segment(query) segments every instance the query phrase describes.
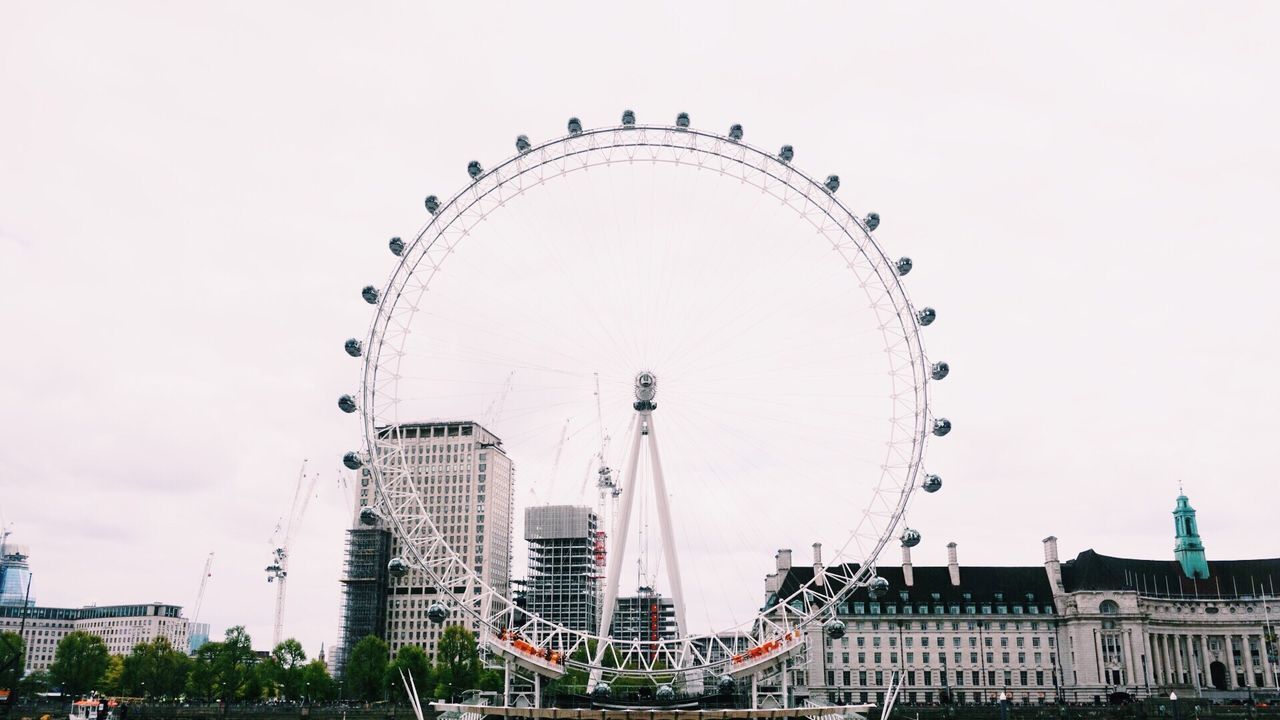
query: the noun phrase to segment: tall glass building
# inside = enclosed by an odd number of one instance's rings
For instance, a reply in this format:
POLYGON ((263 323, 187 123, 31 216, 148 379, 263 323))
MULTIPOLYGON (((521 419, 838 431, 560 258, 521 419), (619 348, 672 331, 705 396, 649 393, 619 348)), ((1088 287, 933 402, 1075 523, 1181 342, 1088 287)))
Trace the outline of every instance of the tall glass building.
POLYGON ((0 606, 21 606, 25 601, 33 604, 36 597, 27 595, 31 578, 26 547, 5 543, 0 549, 0 606))

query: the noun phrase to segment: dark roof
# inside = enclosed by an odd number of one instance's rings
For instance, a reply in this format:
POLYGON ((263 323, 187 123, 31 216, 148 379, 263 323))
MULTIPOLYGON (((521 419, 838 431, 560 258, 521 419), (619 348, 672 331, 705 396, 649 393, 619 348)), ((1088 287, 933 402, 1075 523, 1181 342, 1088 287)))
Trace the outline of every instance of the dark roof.
POLYGON ((1145 595, 1184 597, 1231 597, 1254 596, 1262 593, 1275 594, 1275 587, 1280 578, 1280 559, 1208 561, 1210 577, 1206 580, 1194 580, 1187 577, 1177 560, 1148 560, 1121 558, 1102 555, 1090 549, 1082 552, 1075 558, 1062 563, 1063 584, 1067 592, 1086 590, 1123 590, 1136 591, 1145 595))
MULTIPOLYGON (((951 585, 949 569, 945 566, 913 567, 913 584, 906 587, 902 566, 881 565, 876 573, 890 582, 890 589, 880 603, 941 603, 946 604, 983 603, 1002 603, 1010 605, 1024 605, 1028 603, 1043 606, 1052 604, 1052 592, 1044 566, 959 566, 960 585, 951 585), (906 600, 901 599, 903 590, 907 592, 906 600)), ((789 596, 813 578, 813 568, 809 566, 794 566, 786 573, 779 594, 782 599, 789 596)), ((838 575, 851 576, 858 566, 852 563, 835 569, 838 575)), ((867 591, 859 588, 852 596, 853 601, 868 601, 867 591)))

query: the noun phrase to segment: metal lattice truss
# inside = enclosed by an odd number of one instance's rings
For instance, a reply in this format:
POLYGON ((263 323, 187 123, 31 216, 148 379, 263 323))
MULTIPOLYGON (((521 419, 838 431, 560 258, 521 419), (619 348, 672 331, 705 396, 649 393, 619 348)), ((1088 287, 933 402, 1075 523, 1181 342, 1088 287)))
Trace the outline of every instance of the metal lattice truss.
MULTIPOLYGON (((928 406, 929 368, 921 342, 919 322, 893 262, 873 239, 867 225, 820 183, 774 155, 730 138, 678 126, 625 125, 579 132, 533 146, 476 177, 471 184, 438 207, 432 218, 404 249, 398 265, 379 295, 376 315, 367 338, 360 399, 365 439, 365 457, 375 481, 377 506, 399 539, 407 563, 424 573, 481 627, 482 638, 496 644, 502 629, 518 631, 521 641, 538 649, 557 649, 568 666, 617 674, 668 676, 676 669, 738 674, 744 664, 761 665, 782 660, 786 652, 743 653, 742 648, 762 649, 830 614, 833 606, 872 578, 876 557, 895 532, 916 487, 931 422, 928 406), (554 178, 594 168, 645 162, 681 166, 712 172, 755 189, 795 212, 824 237, 863 288, 877 320, 892 381, 892 412, 887 450, 872 499, 829 567, 817 567, 812 580, 789 592, 749 623, 730 631, 654 641, 624 641, 566 628, 519 611, 508 597, 488 585, 459 554, 449 547, 427 511, 403 443, 395 431, 398 424, 398 392, 407 333, 431 283, 451 254, 486 217, 554 178), (607 669, 571 657, 580 649, 579 657, 602 657, 607 669)), ((560 674, 548 664, 547 675, 560 674)))

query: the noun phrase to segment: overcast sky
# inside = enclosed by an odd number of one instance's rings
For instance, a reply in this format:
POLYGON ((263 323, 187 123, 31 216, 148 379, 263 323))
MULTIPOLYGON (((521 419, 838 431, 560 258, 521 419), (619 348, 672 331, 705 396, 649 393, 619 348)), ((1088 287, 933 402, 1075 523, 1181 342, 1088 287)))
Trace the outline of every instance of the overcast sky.
MULTIPOLYGON (((5 2, 0 12, 0 318, 9 346, 0 356, 0 514, 30 551, 38 601, 63 606, 160 600, 192 605, 206 553, 217 553, 202 618, 220 629, 242 623, 265 648, 275 599, 262 570, 303 457, 322 477, 294 549, 287 628, 312 653, 336 639, 343 531, 351 514, 336 458, 359 440, 356 422, 335 410, 334 397, 357 386, 357 365, 338 348, 370 320, 358 288, 391 272, 386 238, 412 235, 423 220, 422 196, 460 189, 469 159, 492 165, 510 154, 515 134, 552 138, 573 114, 590 126, 614 123, 625 107, 654 122, 687 110, 696 126, 720 131, 737 121, 760 147, 797 146, 797 165, 818 176, 839 172, 845 202, 886 218, 877 238, 917 258, 911 296, 941 311, 927 346, 956 369, 936 398, 957 431, 930 449, 930 467, 947 478, 943 493, 916 504, 911 520, 926 533, 916 563, 945 563, 945 542, 958 541, 962 564, 1038 564, 1041 538, 1057 534, 1065 557, 1090 547, 1114 555, 1171 558, 1173 500, 1181 480, 1196 509, 1210 559, 1280 556, 1274 413, 1280 397, 1274 295, 1280 268, 1275 199, 1280 182, 1275 4, 968 4, 755 6, 741 3, 494 5, 219 3, 206 5, 5 2)), ((797 517, 791 546, 806 556, 813 528, 797 517)), ((756 547, 748 576, 770 569, 774 547, 756 547)), ((538 440, 544 456, 560 431, 538 440)), ((580 477, 583 457, 563 462, 580 477)))

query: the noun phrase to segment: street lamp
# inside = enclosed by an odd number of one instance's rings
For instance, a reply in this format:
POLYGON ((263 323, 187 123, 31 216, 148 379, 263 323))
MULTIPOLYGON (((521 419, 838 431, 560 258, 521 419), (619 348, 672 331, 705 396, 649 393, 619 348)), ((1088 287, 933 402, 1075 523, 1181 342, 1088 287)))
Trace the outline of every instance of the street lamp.
POLYGON ((1178 698, 1176 692, 1171 692, 1169 696, 1170 702, 1171 700, 1173 720, 1179 720, 1179 710, 1177 702, 1178 698))

